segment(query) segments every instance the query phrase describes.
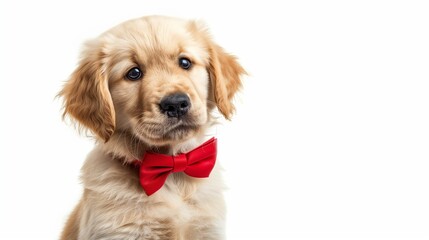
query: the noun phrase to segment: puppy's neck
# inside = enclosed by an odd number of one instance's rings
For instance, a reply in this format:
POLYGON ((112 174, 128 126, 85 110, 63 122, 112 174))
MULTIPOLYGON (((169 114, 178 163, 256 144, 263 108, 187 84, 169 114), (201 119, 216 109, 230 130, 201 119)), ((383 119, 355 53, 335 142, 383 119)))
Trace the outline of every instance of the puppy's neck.
POLYGON ((122 131, 114 134, 109 141, 105 143, 99 142, 99 146, 107 153, 111 155, 115 158, 120 159, 126 164, 129 163, 133 163, 136 159, 141 159, 145 152, 148 151, 171 155, 176 155, 180 153, 184 153, 188 152, 202 144, 213 136, 213 134, 206 134, 208 133, 197 135, 189 139, 182 142, 178 142, 173 144, 158 147, 150 146, 146 143, 131 133, 127 131, 122 131))
POLYGON ((190 151, 196 148, 208 140, 213 136, 209 135, 201 135, 192 138, 183 142, 179 143, 175 145, 169 146, 167 155, 168 154, 171 155, 176 155, 180 153, 185 153, 190 151))

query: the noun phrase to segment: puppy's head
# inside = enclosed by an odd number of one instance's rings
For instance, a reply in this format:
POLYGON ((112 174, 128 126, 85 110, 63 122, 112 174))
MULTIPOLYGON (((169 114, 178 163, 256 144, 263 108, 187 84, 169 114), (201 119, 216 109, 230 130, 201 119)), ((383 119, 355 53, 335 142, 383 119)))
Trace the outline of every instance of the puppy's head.
POLYGON ((135 137, 153 146, 171 144, 191 138, 205 129, 211 123, 210 112, 216 107, 229 120, 234 110, 232 98, 241 85, 240 76, 246 72, 235 59, 212 41, 205 28, 197 22, 157 16, 152 16, 129 21, 117 26, 86 44, 79 65, 60 93, 64 100, 64 115, 70 115, 82 126, 92 131, 100 140, 107 141, 115 134, 131 133, 135 137))

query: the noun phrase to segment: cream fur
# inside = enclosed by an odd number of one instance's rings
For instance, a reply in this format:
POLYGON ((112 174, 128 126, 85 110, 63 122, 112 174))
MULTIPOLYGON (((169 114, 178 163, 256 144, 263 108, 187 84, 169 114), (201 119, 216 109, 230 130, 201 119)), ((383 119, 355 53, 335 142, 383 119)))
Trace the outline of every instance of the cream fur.
POLYGON ((176 154, 186 152, 198 146, 210 137, 206 132, 215 123, 211 114, 216 107, 228 119, 233 112, 232 97, 241 86, 240 75, 246 74, 234 57, 226 53, 211 40, 205 28, 201 23, 168 17, 152 16, 128 21, 113 28, 86 44, 80 64, 60 93, 64 100, 64 115, 70 116, 83 129, 91 131, 97 139, 96 147, 88 156, 82 170, 84 193, 80 202, 70 216, 61 236, 62 240, 89 239, 152 239, 173 240, 224 239, 225 206, 222 194, 224 188, 218 162, 209 178, 203 179, 192 178, 182 173, 171 174, 162 188, 150 197, 146 196, 139 183, 138 170, 132 163, 141 158, 146 150, 156 151, 167 154, 176 154), (192 106, 184 119, 174 121, 161 112, 158 106, 163 97, 176 92, 188 94, 192 106), (125 77, 128 70, 137 66, 144 71, 143 79, 136 81, 131 81, 125 77), (177 64, 180 57, 188 57, 193 64, 190 70, 181 69, 177 64))

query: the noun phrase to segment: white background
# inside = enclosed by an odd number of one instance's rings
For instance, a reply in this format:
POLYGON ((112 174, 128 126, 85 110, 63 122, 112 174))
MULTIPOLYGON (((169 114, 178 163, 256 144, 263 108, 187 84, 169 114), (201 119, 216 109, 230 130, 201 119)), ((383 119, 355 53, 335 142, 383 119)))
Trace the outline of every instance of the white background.
POLYGON ((93 143, 60 120, 61 103, 55 96, 76 65, 81 44, 122 21, 144 15, 158 14, 205 20, 218 43, 237 56, 251 75, 245 79, 245 86, 237 101, 238 111, 233 121, 217 126, 219 142, 219 160, 225 168, 225 180, 230 188, 226 194, 228 209, 227 233, 230 239, 429 239, 429 9, 427 1, 185 1, 68 1, 10 1, 1 3, 0 123, 0 185, 0 239, 57 239, 66 218, 80 197, 79 170, 93 143))

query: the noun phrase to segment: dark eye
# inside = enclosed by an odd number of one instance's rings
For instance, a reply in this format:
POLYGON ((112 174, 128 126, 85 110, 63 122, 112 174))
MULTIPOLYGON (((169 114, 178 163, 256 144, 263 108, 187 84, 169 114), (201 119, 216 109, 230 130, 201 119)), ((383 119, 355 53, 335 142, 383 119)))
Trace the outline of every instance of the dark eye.
POLYGON ((179 66, 184 69, 186 70, 190 68, 192 65, 191 61, 189 59, 185 58, 179 58, 179 66))
POLYGON ((141 70, 137 67, 135 67, 131 69, 127 72, 126 77, 130 80, 135 81, 141 79, 142 75, 143 75, 141 70))

